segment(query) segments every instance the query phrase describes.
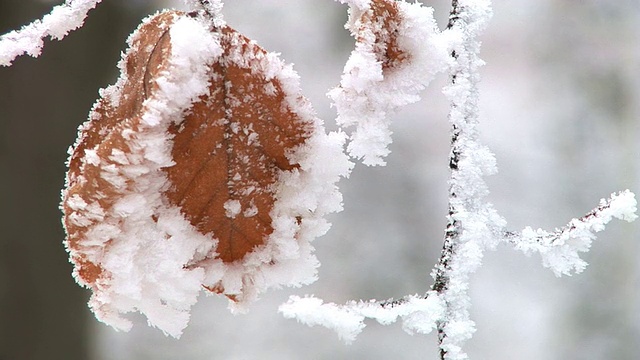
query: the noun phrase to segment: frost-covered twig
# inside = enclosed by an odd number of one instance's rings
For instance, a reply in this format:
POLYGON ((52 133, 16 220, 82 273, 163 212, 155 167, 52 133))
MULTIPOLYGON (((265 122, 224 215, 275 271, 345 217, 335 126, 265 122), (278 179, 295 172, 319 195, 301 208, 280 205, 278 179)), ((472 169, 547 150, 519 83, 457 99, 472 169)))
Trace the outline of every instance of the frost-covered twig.
POLYGON ((287 303, 280 306, 279 311, 287 318, 295 318, 302 323, 310 326, 321 325, 335 331, 342 340, 348 343, 352 342, 365 326, 364 319, 373 319, 384 325, 391 324, 399 318, 402 320, 402 326, 405 331, 411 334, 416 333, 428 334, 436 327, 436 321, 442 318, 444 308, 437 294, 431 292, 424 296, 407 296, 399 300, 378 301, 374 300, 366 301, 350 301, 343 305, 339 305, 332 303, 325 303, 320 299, 313 297, 302 297, 292 296, 287 303))
POLYGON ((26 53, 33 57, 38 57, 41 53, 44 42, 44 38, 48 36, 52 39, 59 40, 63 38, 71 31, 80 28, 83 24, 88 12, 103 0, 66 0, 64 4, 59 5, 53 8, 51 12, 42 18, 24 26, 19 30, 12 31, 0 37, 0 66, 10 66, 15 58, 26 53))
POLYGON ((585 252, 589 250, 592 241, 595 237, 595 233, 604 230, 606 224, 615 218, 630 222, 636 219, 637 202, 633 193, 628 190, 616 194, 612 194, 608 200, 602 199, 598 206, 581 218, 573 219, 564 227, 551 232, 540 229, 535 230, 530 227, 526 227, 519 233, 509 232, 505 233, 505 239, 517 248, 527 254, 538 252, 542 257, 543 266, 551 269, 557 276, 564 275, 570 275, 572 271, 579 273, 585 269, 587 263, 579 257, 579 252, 585 252))
POLYGON ((466 359, 467 355, 462 351, 462 344, 471 337, 476 328, 469 317, 470 300, 467 293, 469 286, 469 276, 480 266, 484 249, 496 245, 505 222, 484 199, 489 192, 482 176, 495 173, 495 158, 489 150, 478 142, 478 96, 479 68, 483 63, 478 56, 480 43, 477 37, 491 17, 490 1, 453 0, 448 29, 452 41, 451 56, 455 60, 450 70, 450 85, 443 89, 450 102, 451 148, 449 165, 451 173, 449 185, 449 213, 442 254, 433 274, 435 281, 433 288, 442 298, 445 304, 445 318, 438 323, 438 332, 440 344, 440 355, 442 359, 466 359))

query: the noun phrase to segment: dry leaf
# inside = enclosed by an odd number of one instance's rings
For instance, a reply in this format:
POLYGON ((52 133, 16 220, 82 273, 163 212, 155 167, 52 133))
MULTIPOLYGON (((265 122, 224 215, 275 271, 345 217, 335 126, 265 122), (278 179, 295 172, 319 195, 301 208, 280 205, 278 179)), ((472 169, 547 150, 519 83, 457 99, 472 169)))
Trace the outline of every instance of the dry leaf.
POLYGON ((136 311, 146 314, 149 323, 178 338, 188 323, 189 311, 202 289, 226 295, 232 302, 232 308, 242 311, 264 291, 274 287, 303 285, 315 281, 318 264, 310 242, 328 230, 325 214, 342 210, 342 198, 335 184, 352 166, 343 152, 344 133, 327 133, 301 92, 297 74, 281 60, 226 25, 219 14, 205 15, 166 11, 147 18, 129 38, 129 47, 119 65, 121 74, 117 83, 103 90, 86 123, 80 127, 77 142, 70 152, 66 185, 61 206, 67 237, 65 244, 73 262, 75 280, 93 291, 89 304, 98 319, 121 330, 128 330, 132 323, 121 315, 136 311))
POLYGON ((270 214, 274 201, 274 188, 280 171, 293 169, 296 165, 287 159, 287 154, 305 141, 312 127, 288 108, 282 86, 277 79, 268 79, 263 71, 259 70, 259 59, 267 55, 265 51, 231 28, 227 27, 221 30, 222 35, 220 41, 225 54, 212 66, 210 94, 193 105, 191 112, 180 125, 171 127, 170 132, 175 135, 172 153, 176 165, 166 169, 172 187, 168 190, 167 195, 172 204, 178 205, 189 220, 201 233, 214 235, 218 240, 217 251, 220 259, 227 263, 239 260, 256 247, 262 245, 272 230, 270 214), (246 63, 239 63, 230 59, 251 59, 246 63))

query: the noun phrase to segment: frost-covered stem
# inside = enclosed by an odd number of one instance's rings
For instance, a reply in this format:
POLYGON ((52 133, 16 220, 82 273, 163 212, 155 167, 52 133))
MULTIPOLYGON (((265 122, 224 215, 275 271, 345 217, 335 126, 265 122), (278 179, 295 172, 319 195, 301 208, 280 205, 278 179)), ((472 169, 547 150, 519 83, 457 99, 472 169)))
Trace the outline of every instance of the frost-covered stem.
POLYGON ((444 91, 450 101, 451 147, 449 158, 450 177, 449 186, 449 207, 443 247, 440 259, 434 270, 434 284, 432 288, 444 301, 446 309, 444 318, 437 323, 441 359, 462 359, 467 358, 460 345, 473 334, 474 324, 469 320, 467 288, 469 274, 479 266, 485 234, 470 231, 470 222, 490 220, 487 216, 491 211, 490 206, 482 201, 487 191, 482 175, 492 171, 482 168, 482 162, 494 159, 489 152, 485 158, 477 154, 477 150, 486 150, 477 142, 478 106, 478 98, 477 91, 479 79, 477 68, 482 64, 478 57, 479 45, 476 37, 490 16, 489 1, 453 0, 447 31, 453 32, 455 40, 450 53, 453 61, 450 70, 450 84, 444 91))
MULTIPOLYGON (((534 235, 528 236, 526 240, 535 242, 539 244, 544 244, 555 245, 564 238, 569 237, 571 232, 575 232, 579 226, 590 228, 595 227, 595 224, 606 224, 610 220, 612 216, 603 214, 613 211, 612 205, 622 197, 626 200, 627 198, 635 203, 635 195, 627 190, 619 194, 615 194, 610 198, 606 200, 602 200, 599 205, 580 218, 575 219, 563 227, 552 232, 539 232, 534 235), (602 217, 609 217, 603 221, 602 217)), ((520 233, 516 233, 508 230, 504 235, 507 241, 513 244, 517 244, 523 241, 524 236, 520 233)), ((634 221, 636 216, 632 213, 626 212, 619 214, 619 216, 617 211, 613 217, 618 217, 623 220, 634 221)), ((595 231, 601 230, 599 228, 595 231)))
MULTIPOLYGON (((458 241, 460 230, 455 215, 458 210, 453 200, 457 197, 455 187, 455 183, 451 181, 449 188, 449 209, 447 218, 448 222, 445 232, 443 248, 437 265, 435 269, 435 281, 431 289, 440 294, 444 293, 448 289, 450 279, 448 274, 451 269, 450 261, 455 252, 455 245, 458 241)), ((453 181, 458 170, 458 164, 460 155, 459 146, 459 141, 460 129, 450 116, 451 126, 451 150, 449 156, 449 166, 451 174, 451 178, 453 181)), ((438 337, 440 348, 440 358, 444 360, 446 356, 447 352, 442 345, 446 337, 446 321, 439 321, 437 325, 438 337)), ((452 4, 447 29, 453 28, 459 18, 459 9, 457 0, 452 0, 452 4)), ((457 69, 450 74, 450 81, 451 85, 456 85, 456 79, 460 73, 461 69, 457 69)), ((458 61, 458 56, 455 50, 450 53, 456 64, 458 61)), ((459 104, 455 102, 451 102, 450 106, 453 109, 464 104, 459 104)), ((448 308, 449 303, 445 302, 448 308)))
MULTIPOLYGON (((448 278, 446 274, 449 267, 448 263, 453 250, 453 245, 458 234, 456 221, 452 217, 454 209, 450 200, 449 205, 448 223, 447 225, 442 253, 436 268, 435 284, 431 288, 440 294, 447 288, 448 278)), ((453 178, 453 173, 457 171, 457 165, 459 160, 458 141, 459 130, 457 125, 452 122, 451 141, 451 149, 449 157, 449 167, 453 178)), ((451 29, 458 18, 458 0, 452 0, 452 6, 447 29, 451 29)), ((450 73, 450 83, 455 86, 457 72, 450 73)), ((449 194, 449 199, 456 197, 452 187, 450 185, 449 194)), ((451 54, 452 58, 457 61, 457 56, 454 49, 451 54)), ((453 107, 459 105, 452 102, 451 105, 453 107)))
POLYGON ((291 296, 288 302, 280 306, 279 310, 286 318, 295 318, 299 321, 310 326, 320 325, 336 331, 339 337, 344 341, 348 343, 352 342, 365 326, 365 319, 373 319, 384 325, 390 324, 401 318, 403 329, 411 334, 417 333, 426 334, 431 332, 436 327, 435 320, 442 318, 444 309, 438 296, 431 292, 424 296, 406 296, 400 299, 381 301, 374 300, 364 301, 349 301, 345 304, 326 303, 321 299, 310 296, 303 297, 291 296))
MULTIPOLYGON (((435 270, 435 282, 431 289, 439 294, 444 293, 448 288, 450 279, 448 275, 451 269, 450 261, 455 252, 455 245, 459 236, 458 224, 453 216, 455 210, 450 206, 447 228, 446 227, 444 243, 440 258, 435 270)), ((446 335, 445 327, 446 323, 445 321, 439 321, 437 324, 438 337, 440 345, 442 345, 446 335)), ((445 359, 446 352, 442 346, 440 347, 440 355, 441 359, 445 359)), ((454 196, 455 194, 450 192, 450 196, 454 196)), ((445 302, 448 308, 449 303, 445 302)))
MULTIPOLYGON (((451 200, 456 197, 454 190, 450 183, 449 194, 449 210, 447 218, 448 222, 445 232, 443 248, 437 265, 435 269, 435 280, 431 290, 441 294, 448 289, 449 282, 450 260, 455 251, 454 247, 459 236, 458 224, 454 216, 456 210, 454 204, 451 200)), ((451 136, 451 150, 449 156, 449 166, 452 179, 455 172, 457 172, 460 153, 458 152, 459 129, 455 123, 452 123, 451 136)), ((458 18, 459 9, 457 0, 452 0, 452 4, 447 29, 451 29, 458 18)), ((446 335, 444 321, 439 321, 437 327, 439 343, 442 344, 446 335)), ((453 86, 456 82, 457 72, 450 73, 450 82, 453 86)), ((444 348, 440 345, 440 358, 444 359, 446 355, 444 348)), ((457 62, 458 57, 455 51, 452 51, 451 56, 457 62)), ((452 102, 451 107, 459 105, 452 102)))
POLYGON ((542 256, 543 265, 551 269, 557 276, 564 275, 569 275, 573 272, 579 273, 587 266, 586 262, 580 258, 579 253, 588 251, 595 236, 595 233, 604 230, 605 226, 614 218, 616 218, 630 222, 636 220, 637 202, 633 193, 627 190, 619 193, 614 193, 608 200, 602 199, 599 205, 582 217, 571 220, 566 226, 551 232, 540 229, 534 230, 529 226, 520 232, 507 231, 503 234, 504 240, 513 245, 518 249, 528 254, 536 252, 542 256))
POLYGON ((41 53, 44 42, 44 38, 49 37, 56 40, 60 40, 65 37, 68 33, 81 27, 89 11, 97 6, 102 0, 66 0, 65 3, 54 7, 51 12, 42 18, 22 27, 20 30, 16 30, 0 36, 0 66, 10 66, 16 57, 27 54, 33 57, 38 57, 41 53))

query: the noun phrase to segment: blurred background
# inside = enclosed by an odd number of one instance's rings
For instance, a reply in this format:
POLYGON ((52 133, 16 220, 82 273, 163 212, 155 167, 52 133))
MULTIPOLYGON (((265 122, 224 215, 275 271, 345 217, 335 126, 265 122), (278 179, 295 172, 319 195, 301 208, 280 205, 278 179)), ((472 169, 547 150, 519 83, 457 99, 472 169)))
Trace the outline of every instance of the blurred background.
MULTIPOLYGON (((394 115, 394 141, 386 168, 356 167, 350 179, 341 182, 346 210, 332 217, 333 229, 314 243, 322 265, 317 283, 304 288, 270 291, 245 315, 230 315, 223 298, 203 296, 193 310, 191 323, 179 341, 165 336, 138 316, 133 331, 121 334, 96 321, 85 304, 90 293, 75 284, 62 242, 64 235, 60 222, 59 195, 64 182, 66 152, 101 89, 117 80, 117 63, 126 39, 143 17, 164 7, 183 7, 179 1, 109 0, 91 12, 85 26, 60 42, 48 42, 40 58, 21 57, 9 68, 0 68, 0 257, 0 360, 235 359, 438 359, 436 335, 409 336, 397 325, 370 323, 354 344, 346 346, 329 330, 301 325, 278 314, 276 308, 292 294, 311 294, 339 303, 352 299, 381 299, 425 292, 432 282, 429 274, 439 255, 447 211, 448 143, 447 104, 441 92, 447 76, 438 77, 419 102, 394 115)), ((491 189, 490 199, 515 231, 527 225, 551 230, 592 209, 602 197, 627 188, 640 194, 640 3, 636 0, 524 0, 494 2, 494 18, 483 37, 482 138, 497 155, 499 173, 487 180, 491 189)), ((613 221, 585 256, 590 265, 582 274, 557 279, 535 256, 528 258, 506 246, 486 254, 484 264, 471 280, 472 314, 478 330, 467 346, 471 359, 637 359, 640 342, 640 224, 613 221)), ((271 51, 279 52, 301 75, 303 89, 330 129, 336 115, 324 93, 337 84, 354 42, 343 28, 347 7, 330 0, 228 0, 224 12, 227 22, 271 51)), ((0 0, 0 34, 40 17, 62 1, 0 0)), ((424 3, 433 7, 441 28, 446 24, 450 1, 435 0, 424 3)))

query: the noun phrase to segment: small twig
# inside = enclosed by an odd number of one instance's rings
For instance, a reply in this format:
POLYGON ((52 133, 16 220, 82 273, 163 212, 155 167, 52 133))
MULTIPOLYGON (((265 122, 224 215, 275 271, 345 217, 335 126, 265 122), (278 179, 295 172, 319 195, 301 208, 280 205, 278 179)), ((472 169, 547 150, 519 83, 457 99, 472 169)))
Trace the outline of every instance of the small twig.
POLYGON ((364 319, 373 319, 382 324, 390 324, 401 318, 404 330, 410 333, 428 333, 436 327, 436 321, 441 318, 444 312, 444 308, 438 296, 434 293, 428 293, 423 296, 406 296, 397 300, 391 299, 383 301, 374 300, 364 301, 350 301, 344 304, 325 303, 320 299, 313 297, 303 297, 291 296, 288 302, 280 306, 279 310, 286 318, 295 318, 299 321, 311 326, 320 325, 335 330, 340 338, 347 343, 352 342, 355 338, 365 327, 364 319))
POLYGON ((54 7, 50 13, 44 16, 41 20, 36 20, 18 30, 12 31, 0 36, 0 66, 10 66, 15 59, 23 54, 27 54, 33 57, 37 57, 41 54, 44 43, 44 39, 48 37, 55 40, 60 40, 65 37, 68 33, 81 27, 85 20, 89 11, 97 6, 102 0, 66 0, 65 3, 54 7))
MULTIPOLYGON (((410 296, 404 296, 404 297, 397 299, 389 298, 391 299, 384 300, 382 301, 372 300, 372 302, 378 303, 380 307, 386 309, 404 305, 414 297, 410 296)), ((427 299, 429 296, 429 292, 422 297, 423 299, 427 299)))
POLYGON ((540 229, 534 230, 528 226, 520 232, 506 231, 503 235, 504 240, 527 254, 537 252, 543 256, 543 265, 552 269, 556 275, 569 275, 572 271, 580 272, 586 267, 586 263, 577 254, 588 250, 592 241, 595 237, 594 233, 603 230, 606 224, 615 218, 631 222, 637 218, 635 214, 637 204, 634 194, 627 190, 613 195, 607 200, 601 200, 600 204, 582 217, 570 221, 567 225, 551 232, 540 229))

